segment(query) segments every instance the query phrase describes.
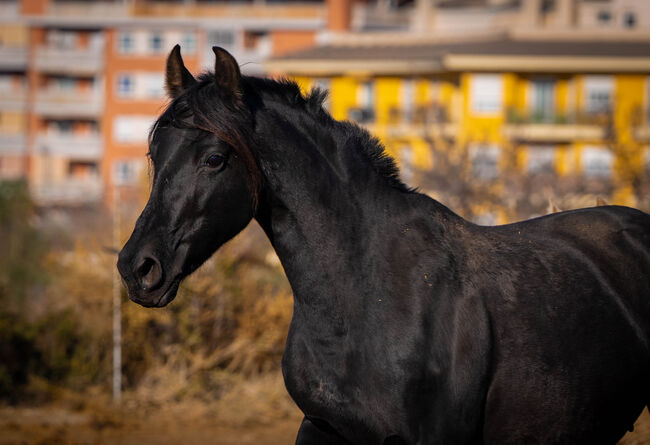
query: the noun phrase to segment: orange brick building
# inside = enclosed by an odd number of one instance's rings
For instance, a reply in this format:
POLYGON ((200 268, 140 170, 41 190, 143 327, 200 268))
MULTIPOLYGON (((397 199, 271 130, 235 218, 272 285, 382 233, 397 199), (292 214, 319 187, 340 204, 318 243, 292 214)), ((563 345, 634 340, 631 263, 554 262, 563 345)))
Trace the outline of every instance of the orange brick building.
POLYGON ((166 55, 175 43, 180 43, 186 66, 195 73, 213 64, 212 45, 222 46, 234 54, 246 74, 263 74, 263 63, 270 57, 313 45, 316 33, 325 25, 325 5, 321 2, 303 3, 275 2, 271 3, 183 2, 132 1, 128 2, 33 0, 3 2, 0 26, 0 179, 27 178, 34 198, 42 205, 74 205, 100 202, 113 203, 113 190, 119 187, 121 196, 127 197, 146 169, 146 138, 150 125, 166 103, 163 72, 166 55))

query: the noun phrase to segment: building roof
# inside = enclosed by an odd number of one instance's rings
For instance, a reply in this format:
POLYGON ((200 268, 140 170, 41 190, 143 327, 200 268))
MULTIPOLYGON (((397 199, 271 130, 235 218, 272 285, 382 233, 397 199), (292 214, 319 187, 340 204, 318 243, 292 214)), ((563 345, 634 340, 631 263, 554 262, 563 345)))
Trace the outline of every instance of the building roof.
MULTIPOLYGON (((494 63, 498 61, 504 69, 544 71, 558 71, 580 69, 584 64, 584 69, 599 71, 650 71, 650 41, 611 41, 545 40, 517 40, 510 38, 500 38, 452 43, 422 43, 385 45, 326 45, 298 51, 270 61, 269 69, 289 72, 315 70, 319 64, 329 69, 357 71, 370 62, 377 67, 385 63, 387 69, 403 61, 407 72, 409 63, 417 63, 430 70, 495 69, 494 63)), ((381 69, 378 74, 386 74, 391 70, 381 69)))

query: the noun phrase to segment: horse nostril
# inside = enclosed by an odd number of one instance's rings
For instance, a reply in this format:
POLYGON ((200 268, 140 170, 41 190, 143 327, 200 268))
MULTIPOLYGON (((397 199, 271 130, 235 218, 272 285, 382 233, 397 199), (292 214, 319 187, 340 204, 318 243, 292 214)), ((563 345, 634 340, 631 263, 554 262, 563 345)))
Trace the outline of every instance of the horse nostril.
POLYGON ((145 290, 150 290, 159 285, 162 279, 162 269, 158 261, 153 258, 145 257, 136 269, 136 275, 140 281, 141 287, 145 290))

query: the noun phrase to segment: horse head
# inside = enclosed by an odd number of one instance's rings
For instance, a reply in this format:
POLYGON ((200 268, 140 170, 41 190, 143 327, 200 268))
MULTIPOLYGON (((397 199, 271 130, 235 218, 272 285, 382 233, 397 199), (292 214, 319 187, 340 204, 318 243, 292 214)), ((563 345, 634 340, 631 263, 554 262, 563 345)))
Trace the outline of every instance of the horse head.
POLYGON ((178 44, 171 52, 167 60, 165 86, 171 101, 152 128, 149 140, 149 154, 153 167, 153 183, 148 202, 138 219, 132 234, 120 253, 117 266, 132 300, 146 307, 162 307, 172 301, 182 280, 196 269, 222 245, 243 229, 253 217, 258 189, 255 162, 246 145, 247 126, 250 126, 250 116, 242 100, 242 77, 235 59, 222 48, 213 48, 216 57, 215 72, 196 78, 185 68, 178 44))

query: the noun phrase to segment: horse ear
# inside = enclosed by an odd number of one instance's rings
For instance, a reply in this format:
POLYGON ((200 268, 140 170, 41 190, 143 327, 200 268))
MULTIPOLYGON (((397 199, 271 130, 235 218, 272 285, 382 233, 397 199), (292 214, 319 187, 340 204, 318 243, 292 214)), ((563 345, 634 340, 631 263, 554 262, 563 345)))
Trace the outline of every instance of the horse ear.
POLYGON ((216 46, 212 48, 216 56, 215 65, 215 78, 217 85, 221 88, 234 92, 239 90, 241 75, 239 67, 233 56, 224 49, 216 46))
POLYGON ((196 83, 195 79, 189 71, 185 67, 181 56, 180 45, 176 44, 167 58, 166 67, 165 89, 169 97, 173 99, 181 95, 182 92, 196 83))

